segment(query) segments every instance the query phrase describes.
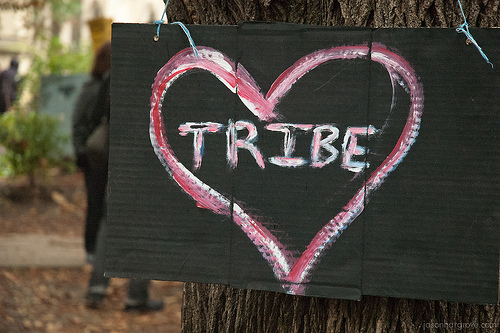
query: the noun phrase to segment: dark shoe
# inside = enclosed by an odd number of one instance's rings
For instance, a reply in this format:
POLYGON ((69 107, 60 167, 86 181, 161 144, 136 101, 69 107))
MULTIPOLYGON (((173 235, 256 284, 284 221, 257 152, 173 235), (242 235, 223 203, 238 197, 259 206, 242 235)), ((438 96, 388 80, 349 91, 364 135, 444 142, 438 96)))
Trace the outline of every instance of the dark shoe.
POLYGON ((132 301, 128 302, 127 301, 125 306, 124 311, 129 312, 150 312, 159 311, 163 309, 165 305, 163 301, 160 301, 148 300, 144 302, 134 302, 132 301))
POLYGON ((105 296, 105 294, 99 293, 87 293, 86 297, 86 307, 93 309, 96 309, 100 307, 105 296))

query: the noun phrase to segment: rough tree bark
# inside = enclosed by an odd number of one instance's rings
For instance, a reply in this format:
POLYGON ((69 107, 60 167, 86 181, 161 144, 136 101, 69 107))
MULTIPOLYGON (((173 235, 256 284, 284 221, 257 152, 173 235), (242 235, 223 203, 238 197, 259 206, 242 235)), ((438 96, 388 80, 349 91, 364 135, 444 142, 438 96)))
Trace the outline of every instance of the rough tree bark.
MULTIPOLYGON (((449 331, 445 329, 430 329, 424 324, 453 323, 489 323, 497 328, 481 328, 463 331, 492 332, 500 331, 500 307, 466 304, 451 302, 417 300, 367 296, 360 301, 354 301, 294 296, 270 292, 234 289, 221 285, 185 283, 181 323, 185 332, 378 332, 398 332, 449 331)), ((333 26, 394 27, 457 27, 464 22, 457 0, 266 0, 172 0, 167 11, 170 21, 176 20, 191 24, 235 24, 241 21, 276 21, 333 26)), ((465 14, 469 25, 479 27, 500 27, 500 0, 462 0, 465 14)))
MULTIPOLYGON (((234 24, 240 21, 273 21, 325 25, 330 26, 335 25, 377 27, 456 27, 464 22, 457 0, 309 0, 171 0, 169 6, 167 14, 171 20, 181 20, 185 23, 194 24, 234 24)), ((500 0, 462 0, 463 8, 470 26, 485 27, 498 27, 500 23, 500 0)))

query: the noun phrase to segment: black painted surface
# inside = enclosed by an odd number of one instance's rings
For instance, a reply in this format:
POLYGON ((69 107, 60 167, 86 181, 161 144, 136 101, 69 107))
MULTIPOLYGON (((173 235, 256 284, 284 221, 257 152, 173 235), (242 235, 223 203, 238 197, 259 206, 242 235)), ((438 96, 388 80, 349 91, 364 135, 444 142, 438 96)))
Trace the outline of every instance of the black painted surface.
MULTIPOLYGON (((336 46, 381 43, 393 49, 411 64, 423 86, 425 100, 421 126, 417 140, 405 158, 371 197, 364 210, 325 254, 312 273, 306 295, 354 299, 369 295, 493 303, 497 302, 499 257, 499 122, 500 82, 498 71, 487 65, 474 47, 465 45, 464 37, 451 29, 377 29, 331 28, 301 25, 248 23, 238 26, 188 26, 197 46, 208 46, 220 51, 248 70, 265 95, 275 79, 298 59, 315 51, 336 46)), ((190 45, 179 26, 162 26, 159 42, 152 41, 157 27, 153 25, 113 24, 111 137, 108 218, 110 226, 107 257, 107 274, 114 276, 229 284, 233 287, 283 291, 271 268, 245 234, 227 217, 200 208, 169 176, 155 155, 149 136, 149 119, 151 87, 157 72, 175 54, 190 45)), ((280 122, 304 124, 336 124, 340 137, 332 144, 341 152, 337 160, 321 169, 306 166, 294 169, 278 167, 267 162, 263 171, 247 151, 240 149, 238 166, 232 171, 226 163, 226 132, 206 135, 202 167, 193 173, 204 182, 241 205, 255 216, 298 256, 322 226, 337 214, 395 145, 405 124, 410 102, 404 86, 396 85, 396 105, 391 112, 392 83, 384 67, 366 59, 335 60, 319 66, 299 80, 276 107, 283 116, 280 122), (383 135, 358 143, 368 147, 369 169, 357 174, 341 168, 342 144, 347 126, 369 126, 384 130, 383 135)), ((282 154, 283 134, 267 130, 233 93, 208 72, 194 71, 177 80, 168 90, 163 105, 165 130, 172 148, 179 160, 190 170, 193 163, 193 135, 179 136, 178 126, 185 122, 215 122, 227 125, 230 119, 251 121, 260 133, 256 144, 266 158, 282 154)), ((500 65, 500 35, 493 29, 471 29, 474 35, 494 64, 500 65)), ((294 156, 309 158, 312 133, 298 133, 294 156)))

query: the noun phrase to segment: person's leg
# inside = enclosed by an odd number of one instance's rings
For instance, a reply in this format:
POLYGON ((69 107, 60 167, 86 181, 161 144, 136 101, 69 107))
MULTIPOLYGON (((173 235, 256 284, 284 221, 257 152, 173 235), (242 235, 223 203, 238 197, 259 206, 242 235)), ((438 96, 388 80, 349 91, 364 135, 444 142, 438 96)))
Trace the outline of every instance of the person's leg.
POLYGON ((155 301, 149 299, 148 288, 150 284, 150 280, 138 279, 131 279, 129 283, 128 296, 125 302, 125 311, 158 311, 164 309, 164 301, 155 301))
POLYGON ((105 197, 107 176, 105 172, 93 170, 89 167, 85 171, 85 182, 87 194, 87 210, 84 239, 85 241, 85 249, 88 255, 92 256, 95 254, 97 241, 97 236, 99 229, 100 222, 104 215, 105 209, 105 197))
POLYGON ((95 258, 93 262, 93 267, 90 279, 86 297, 87 302, 87 306, 93 308, 97 308, 100 304, 106 295, 109 282, 109 278, 104 276, 105 245, 106 229, 106 225, 105 220, 102 220, 100 228, 97 238, 97 243, 96 247, 95 258))
POLYGON ((144 302, 148 300, 149 298, 148 292, 148 288, 150 284, 150 280, 138 279, 130 279, 128 292, 128 296, 127 301, 129 300, 139 302, 144 302))

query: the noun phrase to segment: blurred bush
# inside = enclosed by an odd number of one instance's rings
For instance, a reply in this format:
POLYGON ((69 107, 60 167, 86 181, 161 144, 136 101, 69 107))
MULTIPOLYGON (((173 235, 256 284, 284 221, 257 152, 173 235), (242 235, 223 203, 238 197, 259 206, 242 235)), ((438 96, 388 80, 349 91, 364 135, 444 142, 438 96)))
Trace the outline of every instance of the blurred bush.
POLYGON ((0 145, 4 146, 6 150, 0 157, 0 175, 7 177, 13 177, 23 175, 27 175, 31 186, 36 187, 39 181, 45 179, 50 168, 57 167, 68 167, 68 163, 65 159, 63 154, 62 145, 70 139, 59 134, 59 120, 52 116, 41 114, 34 111, 26 112, 22 112, 18 110, 13 110, 0 116, 0 145))

